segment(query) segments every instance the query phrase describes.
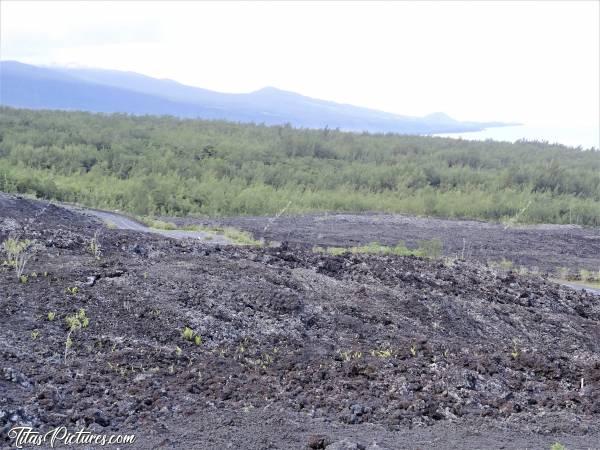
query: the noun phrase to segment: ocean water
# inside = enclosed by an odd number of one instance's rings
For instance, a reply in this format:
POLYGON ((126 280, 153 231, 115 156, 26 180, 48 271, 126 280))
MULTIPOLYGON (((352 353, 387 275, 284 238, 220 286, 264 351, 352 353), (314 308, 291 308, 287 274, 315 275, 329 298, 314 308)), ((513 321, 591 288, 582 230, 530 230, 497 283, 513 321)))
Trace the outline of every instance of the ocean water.
POLYGON ((586 149, 593 147, 599 150, 600 146, 600 127, 583 127, 579 128, 569 127, 539 127, 524 125, 519 126, 512 126, 491 128, 476 132, 452 133, 436 134, 435 136, 458 138, 469 140, 485 140, 490 139, 500 141, 514 142, 521 139, 530 140, 546 141, 550 143, 557 143, 569 146, 576 147, 580 146, 586 149))

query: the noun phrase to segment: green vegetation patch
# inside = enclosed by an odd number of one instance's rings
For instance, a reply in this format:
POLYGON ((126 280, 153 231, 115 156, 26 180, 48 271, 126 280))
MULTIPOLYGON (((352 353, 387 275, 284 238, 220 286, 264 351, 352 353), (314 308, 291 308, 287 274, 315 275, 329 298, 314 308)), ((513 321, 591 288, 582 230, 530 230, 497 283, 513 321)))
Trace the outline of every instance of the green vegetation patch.
POLYGON ((396 246, 388 246, 375 242, 363 246, 345 247, 314 247, 313 251, 319 253, 324 253, 332 255, 340 255, 348 253, 355 254, 389 255, 404 256, 415 256, 433 258, 439 258, 442 253, 443 246, 440 240, 435 239, 428 241, 420 241, 420 246, 415 249, 408 249, 403 242, 399 242, 396 246))
MULTIPOLYGON (((237 245, 262 246, 263 242, 255 239, 251 233, 232 227, 218 227, 216 226, 210 227, 198 225, 187 225, 183 227, 178 227, 175 223, 155 219, 147 217, 140 217, 137 219, 152 228, 162 230, 173 230, 197 232, 201 232, 214 235, 221 235, 227 238, 233 243, 237 245)), ((205 239, 210 240, 213 238, 209 236, 205 239)))
POLYGON ((379 211, 443 217, 476 218, 504 222, 509 226, 519 223, 556 223, 600 226, 600 151, 538 142, 486 142, 389 134, 349 133, 332 130, 295 129, 290 126, 270 126, 163 117, 96 114, 77 112, 24 110, 2 107, 0 111, 0 190, 148 216, 220 216, 292 214, 321 211, 379 211))

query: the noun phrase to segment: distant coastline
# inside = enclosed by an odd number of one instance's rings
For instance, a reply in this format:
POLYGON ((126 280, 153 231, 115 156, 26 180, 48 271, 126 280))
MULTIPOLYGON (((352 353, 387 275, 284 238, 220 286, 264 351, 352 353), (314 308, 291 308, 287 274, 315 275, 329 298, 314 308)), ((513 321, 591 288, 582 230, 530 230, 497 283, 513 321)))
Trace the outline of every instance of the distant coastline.
POLYGON ((434 136, 470 140, 485 140, 490 139, 499 141, 514 142, 521 140, 534 140, 554 144, 560 144, 571 147, 581 147, 585 149, 595 148, 600 149, 600 127, 551 127, 533 126, 523 124, 519 125, 500 125, 483 129, 479 131, 475 131, 452 133, 436 133, 431 135, 434 136))

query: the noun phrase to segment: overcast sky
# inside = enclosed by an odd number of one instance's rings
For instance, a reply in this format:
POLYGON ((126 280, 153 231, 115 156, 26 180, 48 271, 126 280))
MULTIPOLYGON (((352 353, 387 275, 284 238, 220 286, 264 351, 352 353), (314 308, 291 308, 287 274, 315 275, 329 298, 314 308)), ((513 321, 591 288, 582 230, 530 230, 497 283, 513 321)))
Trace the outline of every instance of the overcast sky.
POLYGON ((261 2, 73 2, 33 2, 0 0, 1 58, 37 64, 55 64, 128 70, 224 92, 247 92, 269 85, 311 96, 415 116, 442 110, 458 119, 519 121, 534 125, 597 126, 600 121, 600 1, 474 2, 261 2))

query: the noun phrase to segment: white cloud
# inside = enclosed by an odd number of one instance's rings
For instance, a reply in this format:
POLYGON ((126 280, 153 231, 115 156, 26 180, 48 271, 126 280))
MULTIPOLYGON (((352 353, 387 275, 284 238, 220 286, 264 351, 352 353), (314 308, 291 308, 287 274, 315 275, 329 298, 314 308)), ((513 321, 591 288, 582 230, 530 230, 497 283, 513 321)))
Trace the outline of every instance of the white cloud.
POLYGON ((313 96, 415 116, 442 110, 461 119, 484 120, 516 120, 534 124, 597 125, 600 120, 600 3, 595 1, 571 2, 278 2, 13 2, 1 1, 1 58, 44 64, 71 64, 136 71, 154 76, 172 78, 188 84, 222 91, 241 92, 271 85, 313 96))

